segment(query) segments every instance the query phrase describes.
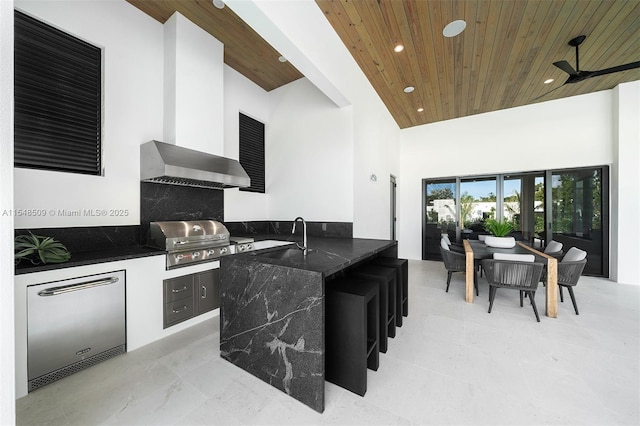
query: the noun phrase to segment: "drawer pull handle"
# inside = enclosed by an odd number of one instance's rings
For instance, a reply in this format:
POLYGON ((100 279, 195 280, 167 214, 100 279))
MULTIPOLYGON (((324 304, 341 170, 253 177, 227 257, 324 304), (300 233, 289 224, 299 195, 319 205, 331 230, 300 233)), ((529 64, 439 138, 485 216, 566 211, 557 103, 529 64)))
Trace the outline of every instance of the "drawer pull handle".
POLYGON ((188 290, 187 289, 187 286, 182 287, 184 288, 176 289, 172 289, 172 293, 178 293, 184 291, 188 290))
POLYGON ((204 286, 202 286, 201 298, 204 299, 206 299, 206 287, 204 286))
POLYGON ((49 296, 53 296, 71 292, 89 289, 100 286, 114 284, 120 280, 116 277, 110 277, 110 278, 91 281, 86 282, 82 283, 63 286, 49 288, 38 292, 38 295, 44 297, 49 296))
POLYGON ((185 311, 188 309, 188 306, 185 305, 181 308, 177 310, 175 309, 174 309, 171 311, 175 314, 180 313, 180 312, 185 311))

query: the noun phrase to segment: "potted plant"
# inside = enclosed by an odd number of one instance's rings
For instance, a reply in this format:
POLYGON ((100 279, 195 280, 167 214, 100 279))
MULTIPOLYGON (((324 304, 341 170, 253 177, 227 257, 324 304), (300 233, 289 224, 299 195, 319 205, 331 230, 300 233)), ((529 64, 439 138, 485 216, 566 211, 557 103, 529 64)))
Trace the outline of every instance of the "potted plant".
POLYGON ((515 238, 508 235, 513 231, 513 226, 508 222, 504 220, 488 219, 485 222, 485 230, 493 235, 486 237, 485 242, 486 246, 501 248, 511 248, 515 246, 515 238))
POLYGON ((67 261, 71 258, 71 254, 65 246, 51 237, 39 236, 29 232, 29 234, 21 235, 15 237, 14 244, 14 256, 16 264, 24 259, 28 260, 33 264, 62 263, 67 261))

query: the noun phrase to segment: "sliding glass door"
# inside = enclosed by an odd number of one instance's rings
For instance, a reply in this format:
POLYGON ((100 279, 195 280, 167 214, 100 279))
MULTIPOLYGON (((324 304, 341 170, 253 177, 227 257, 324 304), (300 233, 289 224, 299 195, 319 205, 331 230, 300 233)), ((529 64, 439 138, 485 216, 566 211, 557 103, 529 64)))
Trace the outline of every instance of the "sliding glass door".
POLYGON ((562 243, 565 252, 572 247, 578 247, 588 253, 584 274, 599 276, 608 276, 608 204, 608 168, 591 168, 555 171, 551 172, 551 211, 550 218, 551 238, 562 243))
POLYGON ((532 243, 538 247, 542 247, 541 235, 544 235, 544 174, 540 173, 528 173, 524 174, 504 175, 502 182, 502 217, 513 225, 514 231, 514 235, 518 239, 532 243))
POLYGON ((462 238, 474 237, 480 233, 484 233, 484 220, 488 218, 496 218, 497 196, 496 176, 466 179, 461 179, 460 184, 460 211, 461 215, 460 220, 462 231, 462 238))
POLYGON ((456 179, 451 180, 437 180, 426 182, 424 186, 423 231, 423 259, 441 259, 439 250, 441 235, 448 234, 452 242, 457 240, 458 228, 457 184, 456 179))

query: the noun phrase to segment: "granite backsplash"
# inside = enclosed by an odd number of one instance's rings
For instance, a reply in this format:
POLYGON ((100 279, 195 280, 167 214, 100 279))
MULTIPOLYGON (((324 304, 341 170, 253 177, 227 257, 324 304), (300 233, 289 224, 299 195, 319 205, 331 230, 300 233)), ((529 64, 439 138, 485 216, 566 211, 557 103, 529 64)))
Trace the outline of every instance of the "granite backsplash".
MULTIPOLYGON (((291 233, 293 221, 268 221, 224 222, 224 191, 200 188, 141 182, 140 191, 141 202, 140 211, 140 225, 121 226, 75 227, 30 229, 20 229, 15 231, 15 235, 25 234, 30 231, 37 235, 49 236, 63 243, 72 253, 105 250, 124 247, 131 247, 145 244, 149 221, 192 220, 204 220, 209 219, 223 222, 233 236, 268 235, 280 235, 288 237, 291 233)), ((353 232, 353 224, 349 222, 307 222, 307 235, 315 237, 352 238, 353 232)), ((295 233, 301 235, 301 230, 295 233)))
POLYGON ((124 247, 128 247, 140 245, 140 227, 136 225, 131 226, 80 227, 51 228, 31 229, 27 230, 19 229, 15 231, 15 235, 28 234, 29 231, 36 235, 51 237, 65 245, 71 253, 105 250, 124 247))
MULTIPOLYGON (((232 235, 241 235, 245 236, 256 235, 280 235, 288 237, 291 233, 293 225, 293 220, 289 221, 260 221, 238 222, 223 222, 232 235)), ((353 234, 353 224, 350 222, 307 222, 307 236, 312 237, 341 238, 352 238, 353 234)), ((301 235, 302 231, 298 227, 296 234, 301 235)))

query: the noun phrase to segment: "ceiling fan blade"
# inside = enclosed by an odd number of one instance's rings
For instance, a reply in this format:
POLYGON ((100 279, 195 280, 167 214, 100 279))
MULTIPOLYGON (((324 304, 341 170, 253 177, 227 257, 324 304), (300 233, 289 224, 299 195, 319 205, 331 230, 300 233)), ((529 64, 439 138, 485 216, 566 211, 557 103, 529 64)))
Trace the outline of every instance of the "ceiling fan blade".
POLYGON ((564 86, 564 84, 563 84, 543 94, 542 95, 535 98, 530 101, 532 102, 542 98, 560 88, 564 86))
POLYGON ((640 68, 640 61, 634 62, 613 67, 604 69, 602 70, 592 71, 592 74, 588 77, 593 77, 603 75, 624 71, 637 68, 640 68))
POLYGON ((553 65, 554 65, 567 73, 572 76, 574 76, 578 74, 568 62, 563 60, 563 61, 554 62, 553 65))

